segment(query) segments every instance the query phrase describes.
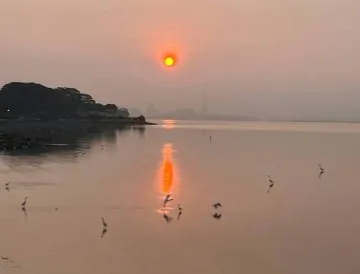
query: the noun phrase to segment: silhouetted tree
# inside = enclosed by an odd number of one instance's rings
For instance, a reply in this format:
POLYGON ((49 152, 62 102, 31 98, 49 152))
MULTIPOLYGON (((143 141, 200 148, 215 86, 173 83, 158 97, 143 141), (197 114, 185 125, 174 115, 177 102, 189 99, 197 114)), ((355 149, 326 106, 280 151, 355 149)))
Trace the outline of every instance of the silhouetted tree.
POLYGON ((114 104, 107 104, 104 106, 105 110, 112 111, 116 111, 118 109, 116 105, 114 104))
POLYGON ((130 115, 129 111, 127 110, 129 109, 123 108, 119 108, 118 111, 118 115, 122 117, 129 117, 130 115))
MULTIPOLYGON (((48 118, 59 118, 76 117, 79 112, 92 112, 92 116, 96 112, 103 112, 108 110, 113 111, 117 111, 117 106, 113 104, 102 105, 96 102, 90 95, 82 93, 78 89, 63 87, 59 87, 54 89, 46 87, 40 84, 34 83, 24 83, 15 82, 4 85, 0 90, 0 117, 34 117, 43 119, 48 118)), ((127 117, 128 110, 124 109, 123 113, 123 117, 127 117)))

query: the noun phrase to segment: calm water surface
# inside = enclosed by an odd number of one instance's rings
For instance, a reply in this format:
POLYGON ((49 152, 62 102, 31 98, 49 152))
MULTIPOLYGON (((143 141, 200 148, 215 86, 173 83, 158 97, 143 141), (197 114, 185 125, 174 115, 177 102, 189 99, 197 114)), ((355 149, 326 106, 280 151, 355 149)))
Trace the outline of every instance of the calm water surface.
POLYGON ((256 274, 319 274, 360 273, 360 184, 358 172, 360 165, 360 124, 284 123, 233 123, 164 121, 158 126, 97 134, 67 146, 56 146, 50 150, 2 154, 0 161, 0 183, 11 182, 9 192, 0 186, 0 255, 10 259, 0 261, 0 273, 53 274, 97 274, 101 273, 154 274, 174 273, 225 274, 239 273, 256 274), (176 199, 164 208, 162 202, 168 192, 176 199), (25 196, 29 196, 26 213, 19 208, 25 196), (101 216, 108 222, 107 232, 102 236, 101 216), (276 185, 267 195, 269 173, 276 185), (224 206, 216 211, 210 205, 219 200, 224 206), (319 180, 319 162, 327 170, 319 180), (183 208, 183 213, 178 220, 177 203, 183 208), (212 218, 215 211, 222 216, 218 219, 212 218))

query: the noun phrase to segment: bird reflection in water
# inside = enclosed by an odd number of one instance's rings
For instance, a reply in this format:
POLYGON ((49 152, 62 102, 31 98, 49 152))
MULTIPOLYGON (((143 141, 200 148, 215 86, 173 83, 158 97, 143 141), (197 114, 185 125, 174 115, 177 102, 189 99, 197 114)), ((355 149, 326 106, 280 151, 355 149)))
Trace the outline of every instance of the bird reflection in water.
POLYGON ((180 220, 180 215, 181 217, 182 213, 180 210, 178 213, 177 220, 180 220))
POLYGON ((22 210, 24 214, 25 218, 26 221, 27 219, 27 209, 24 207, 22 207, 22 210))
POLYGON ((105 227, 103 227, 102 234, 101 233, 101 237, 102 239, 107 232, 107 228, 105 227))
POLYGON ((211 216, 213 216, 213 218, 219 220, 222 216, 222 214, 220 213, 215 213, 211 216))
POLYGON ((169 216, 165 213, 163 213, 163 217, 167 223, 170 223, 171 222, 173 218, 169 216))

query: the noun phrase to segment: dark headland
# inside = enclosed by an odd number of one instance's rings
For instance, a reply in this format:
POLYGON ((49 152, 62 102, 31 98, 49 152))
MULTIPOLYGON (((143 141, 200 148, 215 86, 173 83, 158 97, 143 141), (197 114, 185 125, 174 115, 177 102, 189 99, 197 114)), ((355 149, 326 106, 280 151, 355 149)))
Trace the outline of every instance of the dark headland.
POLYGON ((139 126, 152 125, 153 123, 148 123, 143 115, 136 117, 130 117, 129 112, 126 108, 119 108, 114 104, 101 104, 95 101, 92 96, 81 92, 76 89, 63 87, 51 88, 35 83, 27 83, 13 82, 3 86, 0 90, 0 150, 6 150, 30 148, 35 148, 56 142, 57 136, 70 136, 75 133, 85 135, 89 133, 103 131, 108 129, 121 128, 131 126, 139 126))

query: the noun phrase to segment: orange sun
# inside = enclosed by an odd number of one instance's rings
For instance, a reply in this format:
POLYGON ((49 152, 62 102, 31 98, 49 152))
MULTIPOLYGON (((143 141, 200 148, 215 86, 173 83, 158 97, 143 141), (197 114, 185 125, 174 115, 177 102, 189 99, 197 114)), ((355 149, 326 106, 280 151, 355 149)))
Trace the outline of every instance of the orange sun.
POLYGON ((171 55, 167 55, 165 56, 163 61, 165 66, 170 67, 174 66, 176 64, 176 60, 175 56, 171 55))

